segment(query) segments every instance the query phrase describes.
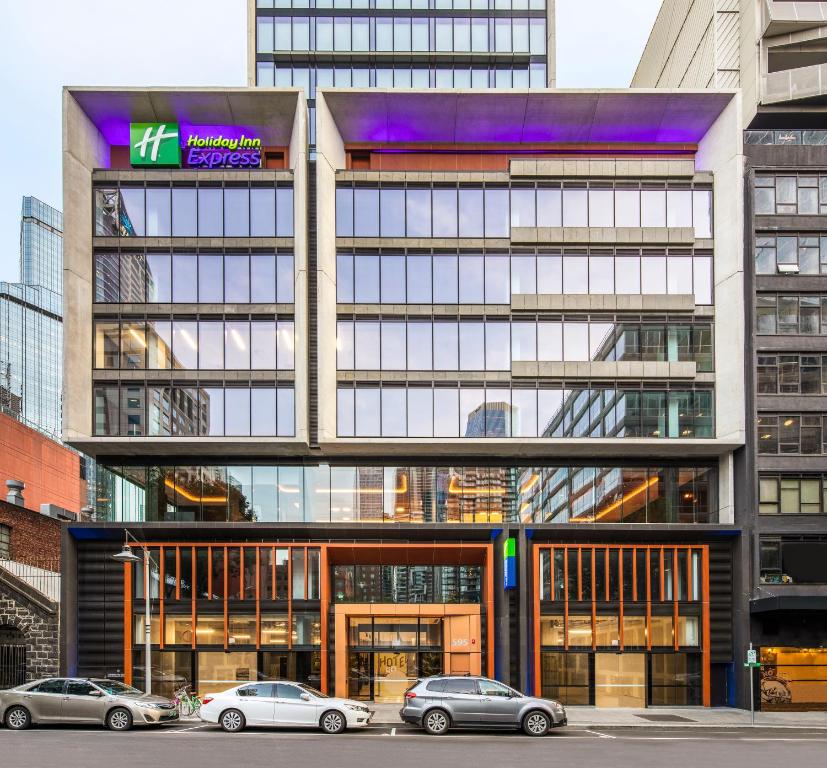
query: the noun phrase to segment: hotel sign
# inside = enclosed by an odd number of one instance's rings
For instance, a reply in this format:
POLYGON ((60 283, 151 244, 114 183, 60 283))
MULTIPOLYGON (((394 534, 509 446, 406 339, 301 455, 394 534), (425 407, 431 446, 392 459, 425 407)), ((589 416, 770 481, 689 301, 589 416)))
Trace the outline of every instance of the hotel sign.
POLYGON ((190 132, 184 140, 177 123, 130 123, 130 164, 134 167, 182 167, 206 169, 229 168, 256 168, 261 166, 262 152, 261 138, 239 134, 232 130, 226 132, 211 130, 203 132, 190 132))

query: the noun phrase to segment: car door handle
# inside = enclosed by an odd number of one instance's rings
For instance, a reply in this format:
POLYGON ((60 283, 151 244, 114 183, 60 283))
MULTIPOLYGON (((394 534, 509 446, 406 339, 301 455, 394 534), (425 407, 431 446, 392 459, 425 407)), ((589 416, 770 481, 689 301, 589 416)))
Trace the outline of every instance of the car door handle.
POLYGON ((487 702, 493 701, 492 700, 492 699, 487 697, 484 697, 480 700, 487 702))

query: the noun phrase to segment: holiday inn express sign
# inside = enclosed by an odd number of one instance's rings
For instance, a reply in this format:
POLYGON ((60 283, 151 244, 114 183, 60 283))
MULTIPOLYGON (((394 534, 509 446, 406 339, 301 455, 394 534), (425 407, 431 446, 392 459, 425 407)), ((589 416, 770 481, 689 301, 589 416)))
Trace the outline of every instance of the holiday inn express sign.
POLYGON ((227 135, 212 128, 203 133, 191 132, 183 142, 178 123, 130 123, 130 164, 134 167, 182 167, 207 169, 222 168, 255 168, 261 166, 261 138, 242 135, 238 136, 227 135))

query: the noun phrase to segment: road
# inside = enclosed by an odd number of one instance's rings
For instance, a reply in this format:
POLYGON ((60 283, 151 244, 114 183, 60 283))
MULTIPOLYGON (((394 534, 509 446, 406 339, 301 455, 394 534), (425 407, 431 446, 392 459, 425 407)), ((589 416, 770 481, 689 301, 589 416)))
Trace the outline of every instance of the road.
POLYGON ((590 730, 567 727, 539 740, 514 733, 454 732, 442 737, 430 737, 415 729, 378 726, 337 736, 326 736, 315 732, 253 729, 231 736, 212 726, 184 723, 160 729, 112 733, 96 727, 42 727, 19 733, 0 728, 0 764, 5 768, 92 768, 103 765, 184 766, 211 768, 288 765, 292 768, 421 768, 454 767, 493 768, 517 766, 576 766, 580 768, 662 768, 666 766, 745 768, 823 768, 827 763, 827 730, 779 728, 740 728, 736 729, 643 727, 590 730))

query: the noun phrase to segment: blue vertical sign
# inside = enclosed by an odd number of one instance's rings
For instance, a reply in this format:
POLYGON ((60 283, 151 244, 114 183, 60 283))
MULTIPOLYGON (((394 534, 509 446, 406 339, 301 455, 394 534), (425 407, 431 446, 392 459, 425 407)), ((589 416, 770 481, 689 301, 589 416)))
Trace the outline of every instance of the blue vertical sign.
POLYGON ((504 570, 504 589, 515 589, 517 585, 516 543, 515 537, 508 537, 503 544, 504 570))

